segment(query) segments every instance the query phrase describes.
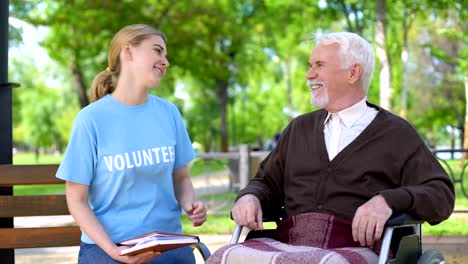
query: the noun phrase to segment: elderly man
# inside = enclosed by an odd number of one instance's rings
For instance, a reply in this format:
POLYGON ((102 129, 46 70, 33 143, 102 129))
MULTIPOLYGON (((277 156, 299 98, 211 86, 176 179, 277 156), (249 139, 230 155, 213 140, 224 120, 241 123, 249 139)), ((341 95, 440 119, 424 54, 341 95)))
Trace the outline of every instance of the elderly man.
POLYGON ((262 230, 262 208, 270 208, 274 205, 283 206, 288 217, 278 227, 272 237, 288 245, 310 246, 322 248, 367 247, 377 253, 385 223, 394 212, 405 212, 435 225, 449 217, 454 207, 454 190, 450 179, 413 127, 406 121, 388 111, 366 101, 367 92, 371 81, 374 68, 374 50, 368 42, 354 33, 340 32, 321 36, 311 54, 306 79, 311 91, 311 103, 322 109, 296 117, 285 129, 277 146, 261 164, 257 174, 239 194, 232 211, 232 218, 239 224, 255 230, 262 230))

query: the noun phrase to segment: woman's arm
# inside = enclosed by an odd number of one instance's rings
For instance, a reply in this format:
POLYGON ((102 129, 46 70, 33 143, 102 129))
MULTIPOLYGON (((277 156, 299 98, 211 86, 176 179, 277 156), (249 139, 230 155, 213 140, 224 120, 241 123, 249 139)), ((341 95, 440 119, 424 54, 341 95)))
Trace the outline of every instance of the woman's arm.
POLYGON ((174 170, 173 174, 174 188, 176 198, 183 209, 187 214, 193 223, 194 226, 199 226, 203 224, 206 220, 206 213, 207 211, 204 204, 201 201, 197 201, 195 192, 192 183, 188 170, 188 168, 185 164, 184 166, 174 170))
POLYGON ((82 230, 101 248, 110 256, 114 259, 124 263, 147 263, 156 257, 161 253, 155 252, 148 252, 133 256, 120 256, 121 248, 116 245, 110 238, 97 218, 89 206, 88 201, 88 186, 74 182, 66 181, 66 194, 68 207, 71 214, 82 230))

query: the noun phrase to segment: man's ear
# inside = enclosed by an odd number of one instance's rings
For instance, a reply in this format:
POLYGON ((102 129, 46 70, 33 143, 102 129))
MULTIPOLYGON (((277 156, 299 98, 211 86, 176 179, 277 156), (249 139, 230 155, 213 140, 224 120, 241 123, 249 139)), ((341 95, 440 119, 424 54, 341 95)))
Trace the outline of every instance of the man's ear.
POLYGON ((363 65, 361 64, 353 64, 350 69, 349 71, 348 80, 350 83, 354 83, 359 81, 362 75, 363 69, 363 65))

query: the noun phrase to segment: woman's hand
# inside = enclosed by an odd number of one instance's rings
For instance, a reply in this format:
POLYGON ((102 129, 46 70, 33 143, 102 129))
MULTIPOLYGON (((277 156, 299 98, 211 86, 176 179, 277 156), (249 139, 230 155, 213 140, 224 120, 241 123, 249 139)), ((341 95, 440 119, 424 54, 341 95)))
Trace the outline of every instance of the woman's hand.
POLYGON ((173 176, 174 182, 174 189, 177 200, 192 222, 194 226, 199 226, 203 224, 206 220, 207 216, 207 210, 205 206, 201 201, 197 200, 189 174, 187 165, 186 165, 174 170, 173 176))
POLYGON ((112 258, 122 263, 135 264, 139 264, 148 263, 160 255, 160 252, 147 252, 133 256, 120 256, 121 250, 128 247, 118 247, 110 238, 101 224, 97 219, 94 213, 90 208, 88 202, 88 186, 68 181, 67 182, 67 201, 70 212, 83 230, 88 234, 93 234, 89 237, 112 258))
POLYGON ((203 202, 199 201, 195 201, 191 206, 186 212, 193 224, 193 226, 200 226, 206 221, 207 217, 207 210, 203 202))
POLYGON ((109 255, 115 260, 116 260, 123 263, 130 264, 145 264, 150 262, 156 258, 162 254, 159 252, 148 251, 136 255, 130 256, 121 256, 120 254, 121 250, 128 248, 127 246, 123 246, 119 247, 115 246, 112 250, 109 255))

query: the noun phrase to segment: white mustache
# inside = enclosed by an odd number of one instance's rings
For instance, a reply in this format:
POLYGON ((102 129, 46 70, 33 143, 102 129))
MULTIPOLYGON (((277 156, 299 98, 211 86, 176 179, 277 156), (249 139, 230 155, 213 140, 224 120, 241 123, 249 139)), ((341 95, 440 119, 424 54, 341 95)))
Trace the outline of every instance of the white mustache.
POLYGON ((311 80, 307 80, 307 84, 310 88, 312 85, 316 85, 317 84, 323 86, 321 87, 325 87, 325 83, 323 81, 311 80))

